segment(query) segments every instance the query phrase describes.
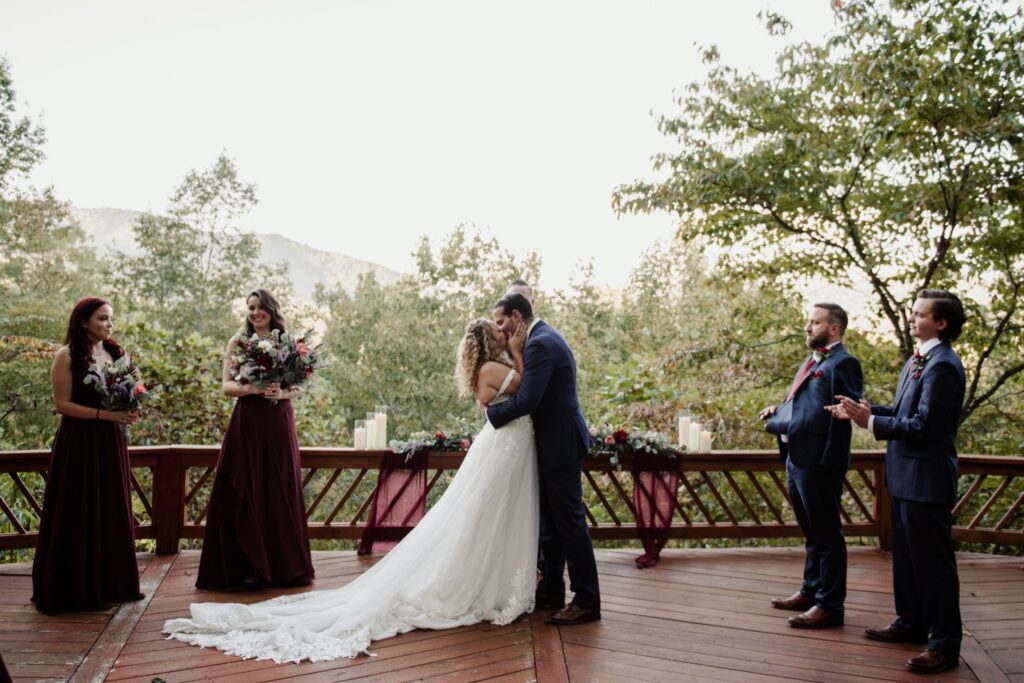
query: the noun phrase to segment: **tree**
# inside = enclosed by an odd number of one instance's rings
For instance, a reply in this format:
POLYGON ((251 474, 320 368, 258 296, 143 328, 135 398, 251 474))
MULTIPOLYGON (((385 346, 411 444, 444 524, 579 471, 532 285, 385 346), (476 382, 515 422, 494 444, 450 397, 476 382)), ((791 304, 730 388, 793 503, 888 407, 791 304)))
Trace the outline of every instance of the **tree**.
MULTIPOLYGON (((862 282, 871 290, 877 311, 905 358, 914 351, 907 312, 916 290, 944 286, 964 294, 974 318, 961 345, 971 370, 962 421, 982 406, 1010 395, 1007 382, 1019 382, 1024 368, 1019 352, 1024 340, 1021 322, 1024 267, 1024 65, 1018 48, 1024 41, 1024 19, 1001 0, 900 0, 884 4, 871 0, 836 3, 837 33, 821 44, 798 44, 781 50, 774 75, 764 79, 720 64, 716 48, 705 50, 710 73, 676 100, 680 110, 659 120, 658 127, 679 149, 655 156, 654 167, 668 176, 658 181, 637 181, 617 189, 613 203, 619 212, 669 211, 679 217, 678 238, 687 241, 702 240, 724 248, 723 266, 731 272, 773 283, 792 283, 795 278, 818 277, 843 287, 862 282)), ((771 13, 766 18, 770 31, 784 32, 789 24, 771 13)))
POLYGON ((42 147, 45 141, 45 129, 41 124, 32 122, 28 117, 19 117, 16 113, 16 98, 9 63, 0 56, 0 193, 8 190, 11 182, 16 178, 27 174, 43 157, 42 147))
POLYGON ((476 317, 490 317, 492 305, 504 294, 509 282, 516 277, 532 278, 535 284, 539 271, 539 259, 533 253, 520 260, 494 240, 485 239, 478 231, 459 226, 436 249, 424 238, 416 252, 417 273, 384 287, 371 276, 362 276, 354 293, 320 290, 317 302, 327 310, 324 338, 328 353, 328 366, 322 373, 333 390, 332 404, 347 426, 381 403, 389 407, 388 426, 390 437, 405 439, 414 432, 456 428, 476 432, 481 419, 474 402, 458 397, 454 380, 455 351, 467 322, 476 317))
POLYGON ((238 314, 234 307, 252 287, 266 287, 285 300, 291 291, 284 264, 268 267, 260 263, 260 244, 255 235, 238 229, 237 220, 256 204, 255 186, 240 181, 234 163, 222 153, 210 170, 190 171, 171 197, 169 210, 165 216, 149 214, 141 216, 134 227, 135 240, 142 253, 137 258, 122 254, 115 260, 119 265, 111 275, 118 283, 118 297, 130 310, 143 312, 176 334, 197 333, 219 339, 227 337, 239 327, 238 314))
POLYGON ((52 189, 39 190, 23 187, 21 181, 43 159, 44 127, 16 114, 16 100, 9 65, 0 58, 0 298, 3 302, 3 317, 0 321, 0 448, 34 446, 53 435, 48 368, 63 333, 67 315, 76 299, 95 291, 98 263, 84 233, 71 217, 67 203, 58 199, 52 189))

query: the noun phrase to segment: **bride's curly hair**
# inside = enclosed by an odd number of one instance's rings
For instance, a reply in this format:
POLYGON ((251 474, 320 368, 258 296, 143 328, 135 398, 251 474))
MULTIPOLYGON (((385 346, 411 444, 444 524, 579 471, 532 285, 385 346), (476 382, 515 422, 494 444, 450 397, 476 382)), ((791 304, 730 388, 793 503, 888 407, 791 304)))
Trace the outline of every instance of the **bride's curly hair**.
POLYGON ((475 396, 480 369, 485 362, 494 361, 514 368, 511 361, 499 350, 496 342, 490 333, 490 327, 496 324, 492 321, 481 317, 466 324, 464 336, 457 349, 456 358, 455 380, 460 396, 465 397, 475 396))

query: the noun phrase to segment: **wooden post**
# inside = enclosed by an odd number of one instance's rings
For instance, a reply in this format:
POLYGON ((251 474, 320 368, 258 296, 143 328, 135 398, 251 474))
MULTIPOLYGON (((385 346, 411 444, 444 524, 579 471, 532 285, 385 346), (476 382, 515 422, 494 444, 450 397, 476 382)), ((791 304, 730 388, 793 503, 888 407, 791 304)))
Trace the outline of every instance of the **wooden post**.
POLYGON ((891 497, 885 482, 886 471, 884 458, 876 464, 875 472, 876 480, 874 502, 874 513, 878 528, 879 548, 884 551, 891 551, 892 545, 891 497))
POLYGON ((182 466, 179 454, 175 453, 173 447, 168 447, 157 453, 157 464, 154 475, 153 520, 155 529, 157 554, 174 554, 178 553, 185 511, 185 484, 186 468, 182 466))

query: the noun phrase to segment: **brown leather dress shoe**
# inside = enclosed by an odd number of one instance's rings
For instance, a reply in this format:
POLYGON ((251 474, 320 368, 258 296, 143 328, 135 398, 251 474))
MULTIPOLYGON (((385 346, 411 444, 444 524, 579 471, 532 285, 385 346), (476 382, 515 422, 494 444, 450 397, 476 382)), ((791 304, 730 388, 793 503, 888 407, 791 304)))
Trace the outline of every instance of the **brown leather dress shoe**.
POLYGON ((918 673, 937 673, 957 666, 959 662, 959 656, 949 656, 935 650, 928 649, 924 652, 906 661, 906 666, 912 671, 918 673))
POLYGON ((565 607, 565 602, 564 595, 549 593, 538 590, 535 593, 535 609, 553 609, 560 610, 565 607))
POLYGON ((599 610, 584 609, 571 602, 567 607, 551 614, 546 621, 551 624, 562 626, 575 625, 600 620, 601 615, 599 610))
POLYGON ((786 598, 775 598, 771 600, 772 607, 785 610, 804 611, 815 605, 815 601, 812 597, 804 596, 801 592, 797 592, 786 598))
POLYGON ((923 644, 927 643, 928 639, 928 633, 917 633, 898 625, 896 621, 884 628, 865 628, 865 636, 870 639, 885 642, 903 642, 923 644))
POLYGON ((844 621, 844 614, 841 612, 836 612, 823 609, 815 605, 805 612, 801 614, 789 618, 788 622, 790 626, 796 628, 817 629, 843 625, 844 621))

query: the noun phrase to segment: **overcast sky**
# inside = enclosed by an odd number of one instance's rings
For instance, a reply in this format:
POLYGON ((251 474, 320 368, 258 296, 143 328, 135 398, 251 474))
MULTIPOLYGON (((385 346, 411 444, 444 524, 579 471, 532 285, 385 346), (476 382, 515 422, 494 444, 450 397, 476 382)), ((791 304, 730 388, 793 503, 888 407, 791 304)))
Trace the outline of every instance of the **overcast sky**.
POLYGON ((171 191, 189 169, 208 167, 223 149, 237 162, 242 179, 257 184, 260 203, 243 225, 407 271, 419 236, 439 239, 461 223, 476 225, 518 253, 537 250, 543 258, 542 287, 564 287, 577 263, 592 258, 599 283, 621 287, 643 250, 674 233, 669 215, 615 217, 609 205, 616 185, 650 174, 650 156, 671 144, 657 133, 653 114, 672 111, 673 90, 701 77, 705 69, 694 44, 717 44, 728 64, 768 73, 784 41, 818 40, 833 29, 831 0, 643 0, 558 2, 288 1, 51 2, 46 0, 0 0, 0 52, 10 63, 22 111, 41 117, 48 131, 47 157, 32 179, 78 206, 163 211, 171 191), (783 13, 795 26, 786 38, 769 37, 755 15, 767 7, 783 13))

